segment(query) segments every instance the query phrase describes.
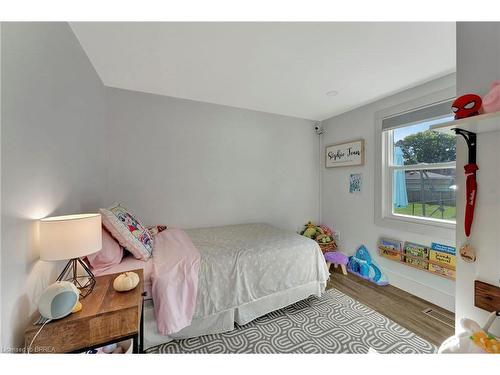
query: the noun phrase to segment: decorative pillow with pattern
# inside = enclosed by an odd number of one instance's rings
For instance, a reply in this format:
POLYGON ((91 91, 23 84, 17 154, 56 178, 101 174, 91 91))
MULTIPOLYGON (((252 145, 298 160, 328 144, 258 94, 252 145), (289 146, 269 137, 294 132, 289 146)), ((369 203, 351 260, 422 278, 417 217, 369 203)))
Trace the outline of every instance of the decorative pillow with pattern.
POLYGON ((100 209, 103 224, 118 242, 136 258, 145 261, 151 257, 153 249, 153 238, 146 227, 128 210, 119 204, 115 204, 107 209, 100 209))

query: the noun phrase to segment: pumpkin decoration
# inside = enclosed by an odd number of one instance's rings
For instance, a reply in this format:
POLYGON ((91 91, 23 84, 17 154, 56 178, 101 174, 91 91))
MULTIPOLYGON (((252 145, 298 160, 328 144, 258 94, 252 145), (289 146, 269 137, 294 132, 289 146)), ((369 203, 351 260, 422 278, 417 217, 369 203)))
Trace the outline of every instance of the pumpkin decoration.
POLYGON ((121 292, 123 292, 131 290, 135 288, 139 283, 139 277, 137 273, 133 272, 125 272, 116 277, 113 283, 113 287, 116 291, 121 292))

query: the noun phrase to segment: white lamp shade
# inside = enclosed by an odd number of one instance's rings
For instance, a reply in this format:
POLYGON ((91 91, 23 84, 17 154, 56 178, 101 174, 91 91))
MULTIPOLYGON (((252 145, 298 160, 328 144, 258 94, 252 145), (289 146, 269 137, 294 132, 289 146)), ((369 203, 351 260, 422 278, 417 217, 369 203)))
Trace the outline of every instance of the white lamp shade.
POLYGON ((82 257, 101 250, 102 246, 102 239, 101 218, 101 214, 80 214, 45 218, 40 220, 40 259, 46 261, 51 261, 64 260, 82 257))

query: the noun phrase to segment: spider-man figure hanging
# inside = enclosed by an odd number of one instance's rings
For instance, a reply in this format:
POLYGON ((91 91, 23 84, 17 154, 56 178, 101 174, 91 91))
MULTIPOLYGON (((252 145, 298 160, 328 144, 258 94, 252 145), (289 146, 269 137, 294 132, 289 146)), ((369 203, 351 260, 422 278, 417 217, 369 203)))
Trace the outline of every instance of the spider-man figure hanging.
POLYGON ((473 94, 467 94, 459 97, 452 103, 452 110, 455 115, 455 119, 460 119, 478 115, 482 105, 482 100, 480 96, 473 94))

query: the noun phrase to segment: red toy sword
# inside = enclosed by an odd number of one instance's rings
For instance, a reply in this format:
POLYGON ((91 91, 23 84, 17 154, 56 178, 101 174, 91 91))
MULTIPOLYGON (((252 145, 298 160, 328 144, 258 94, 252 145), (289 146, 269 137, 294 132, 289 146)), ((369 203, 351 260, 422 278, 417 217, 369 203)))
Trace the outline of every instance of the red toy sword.
POLYGON ((464 225, 465 235, 469 238, 471 231, 471 227, 473 222, 474 212, 477 195, 477 189, 476 172, 479 168, 476 162, 476 134, 462 129, 455 128, 454 130, 456 134, 460 134, 466 141, 468 148, 468 164, 464 166, 466 178, 466 195, 465 216, 464 225))
POLYGON ((466 196, 465 217, 464 226, 465 234, 468 238, 470 236, 471 228, 473 220, 476 200, 477 191, 476 172, 479 168, 478 168, 477 164, 468 164, 464 166, 466 178, 466 196))

